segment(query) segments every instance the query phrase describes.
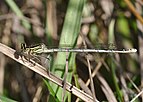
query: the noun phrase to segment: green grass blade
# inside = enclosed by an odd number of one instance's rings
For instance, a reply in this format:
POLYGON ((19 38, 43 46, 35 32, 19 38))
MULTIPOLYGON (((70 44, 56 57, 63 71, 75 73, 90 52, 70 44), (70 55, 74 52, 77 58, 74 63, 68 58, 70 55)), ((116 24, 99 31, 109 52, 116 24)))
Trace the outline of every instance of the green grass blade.
POLYGON ((115 41, 114 34, 114 30, 115 26, 114 28, 115 24, 115 20, 113 20, 115 19, 111 20, 111 22, 109 26, 109 30, 108 35, 109 33, 108 40, 109 45, 110 43, 114 43, 115 41))
POLYGON ((13 100, 4 96, 1 96, 0 94, 0 102, 19 102, 17 101, 13 100))
MULTIPOLYGON (((68 6, 66 15, 63 28, 62 31, 60 42, 60 45, 58 46, 65 45, 70 45, 74 47, 74 46, 76 43, 78 35, 80 30, 81 20, 83 8, 85 1, 86 0, 70 0, 68 6)), ((62 77, 63 77, 64 73, 65 69, 64 71, 66 59, 66 54, 64 53, 59 52, 57 56, 57 59, 53 68, 54 68, 54 71, 55 75, 62 77)), ((75 62, 75 54, 70 54, 68 61, 69 59, 69 70, 71 70, 73 69, 75 62)), ((57 86, 53 85, 54 92, 55 91, 57 91, 57 96, 60 100, 62 96, 62 89, 57 86)), ((72 76, 72 71, 70 71, 68 74, 67 81, 70 82, 71 82, 72 76)))
POLYGON ((50 92, 51 97, 50 95, 49 100, 51 102, 50 100, 53 100, 54 98, 55 102, 60 102, 58 98, 57 99, 56 94, 53 90, 51 86, 48 81, 43 78, 44 83, 45 83, 48 88, 48 89, 50 92))
POLYGON ((111 62, 111 73, 113 81, 113 85, 114 84, 117 95, 117 97, 119 101, 119 102, 123 102, 123 96, 118 84, 117 77, 116 78, 115 68, 116 68, 113 60, 114 60, 113 56, 111 54, 110 58, 111 56, 110 64, 111 62))

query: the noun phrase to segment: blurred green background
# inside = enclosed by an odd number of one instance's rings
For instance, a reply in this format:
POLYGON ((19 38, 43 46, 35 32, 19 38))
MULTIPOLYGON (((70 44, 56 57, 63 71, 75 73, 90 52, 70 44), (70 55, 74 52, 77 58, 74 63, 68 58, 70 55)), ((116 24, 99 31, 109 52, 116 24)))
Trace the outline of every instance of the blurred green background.
MULTIPOLYGON (((73 0, 1 0, 0 5, 0 42, 16 50, 20 50, 21 43, 26 43, 28 46, 43 43, 51 48, 69 46, 73 48, 80 45, 83 49, 83 42, 85 42, 88 48, 107 49, 123 50, 124 49, 136 48, 138 50, 137 53, 127 54, 105 54, 93 53, 89 54, 90 58, 91 69, 94 74, 93 80, 95 89, 96 97, 99 101, 107 101, 112 102, 118 101, 122 102, 125 101, 127 102, 131 100, 142 90, 143 84, 143 52, 142 54, 143 46, 143 9, 142 11, 143 1, 141 0, 73 0)), ((58 102, 61 98, 62 89, 47 80, 43 80, 41 76, 35 73, 0 53, 0 99, 3 102, 11 102, 15 101, 24 102, 49 102, 58 102)), ((86 82, 89 80, 89 76, 87 63, 84 54, 79 54, 71 53, 69 58, 69 71, 67 81, 84 91, 91 95, 90 85, 86 82), (83 89, 88 89, 88 91, 83 89)), ((57 53, 59 54, 52 53, 51 55, 50 66, 49 70, 54 74, 59 77, 63 78, 65 65, 66 57, 65 53, 57 53)), ((66 96, 65 101, 71 102, 75 102, 82 101, 72 94, 68 93, 66 96)), ((136 100, 136 102, 141 102, 142 98, 140 95, 136 100)))

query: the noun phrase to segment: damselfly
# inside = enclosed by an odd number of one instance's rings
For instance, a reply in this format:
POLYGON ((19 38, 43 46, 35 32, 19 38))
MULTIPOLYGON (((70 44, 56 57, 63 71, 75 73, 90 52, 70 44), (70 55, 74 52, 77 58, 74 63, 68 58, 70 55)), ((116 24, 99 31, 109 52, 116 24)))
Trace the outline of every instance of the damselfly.
POLYGON ((133 48, 131 49, 124 49, 118 50, 114 49, 116 50, 112 49, 106 49, 108 50, 104 49, 87 49, 81 48, 83 49, 77 48, 50 48, 46 47, 46 45, 42 43, 42 44, 37 45, 37 46, 26 47, 25 44, 21 44, 23 45, 22 50, 24 48, 24 50, 23 51, 27 53, 28 54, 38 54, 45 53, 60 52, 80 52, 78 53, 83 52, 88 52, 91 53, 89 52, 102 53, 133 53, 137 51, 137 50, 133 48))
POLYGON ((114 47, 109 49, 106 48, 100 49, 97 48, 93 49, 77 48, 72 48, 65 46, 67 47, 55 48, 48 48, 45 44, 41 43, 41 44, 30 46, 26 46, 26 44, 21 44, 21 51, 22 55, 23 55, 29 59, 27 60, 34 59, 39 60, 38 56, 39 57, 42 57, 48 59, 49 59, 49 55, 48 57, 41 56, 41 54, 47 54, 57 52, 71 52, 82 53, 86 52, 87 53, 133 53, 137 51, 137 50, 133 48, 131 49, 125 49, 117 50, 119 49, 114 49, 114 47))

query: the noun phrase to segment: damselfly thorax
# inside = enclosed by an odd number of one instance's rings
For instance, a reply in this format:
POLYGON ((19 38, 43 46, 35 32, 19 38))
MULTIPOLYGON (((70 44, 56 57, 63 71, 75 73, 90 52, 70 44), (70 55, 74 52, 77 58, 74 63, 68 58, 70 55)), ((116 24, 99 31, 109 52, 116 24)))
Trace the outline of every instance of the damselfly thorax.
POLYGON ((37 53, 38 50, 43 49, 45 48, 42 48, 46 46, 43 44, 34 45, 30 46, 26 46, 26 44, 24 43, 21 44, 21 49, 20 53, 21 57, 23 57, 29 61, 30 61, 30 59, 34 60, 36 62, 41 64, 41 59, 49 60, 49 55, 45 56, 42 56, 42 53, 37 53))
POLYGON ((26 46, 25 42, 24 44, 23 42, 21 45, 21 52, 22 52, 29 55, 33 55, 38 54, 37 51, 43 49, 44 49, 45 45, 44 44, 40 44, 31 46, 26 46))

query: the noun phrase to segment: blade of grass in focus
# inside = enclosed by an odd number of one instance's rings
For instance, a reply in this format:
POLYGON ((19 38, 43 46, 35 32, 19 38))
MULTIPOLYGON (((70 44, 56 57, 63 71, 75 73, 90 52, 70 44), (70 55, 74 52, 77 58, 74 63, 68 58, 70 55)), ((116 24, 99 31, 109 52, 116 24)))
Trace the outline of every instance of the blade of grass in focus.
MULTIPOLYGON (((70 0, 68 6, 65 18, 64 24, 61 35, 60 42, 59 46, 64 45, 70 45, 74 47, 76 43, 80 28, 81 22, 81 20, 83 8, 85 1, 86 0, 70 0)), ((66 58, 66 54, 61 52, 59 52, 57 56, 57 58, 53 68, 51 69, 54 71, 55 75, 59 76, 63 78, 65 69, 63 68, 65 68, 66 58)), ((72 76, 72 70, 74 66, 75 62, 75 54, 71 53, 70 55, 69 53, 69 59, 68 57, 69 63, 69 68, 67 68, 71 71, 69 72, 68 73, 66 81, 71 82, 72 76)), ((62 93, 63 89, 60 88, 56 85, 52 85, 53 90, 56 92, 57 92, 57 96, 60 101, 62 97, 62 93)))
POLYGON ((24 16, 20 9, 16 4, 14 1, 15 0, 5 0, 8 5, 17 16, 21 19, 22 19, 22 23, 25 28, 29 30, 30 28, 31 30, 31 26, 29 22, 25 19, 23 19, 24 16))

